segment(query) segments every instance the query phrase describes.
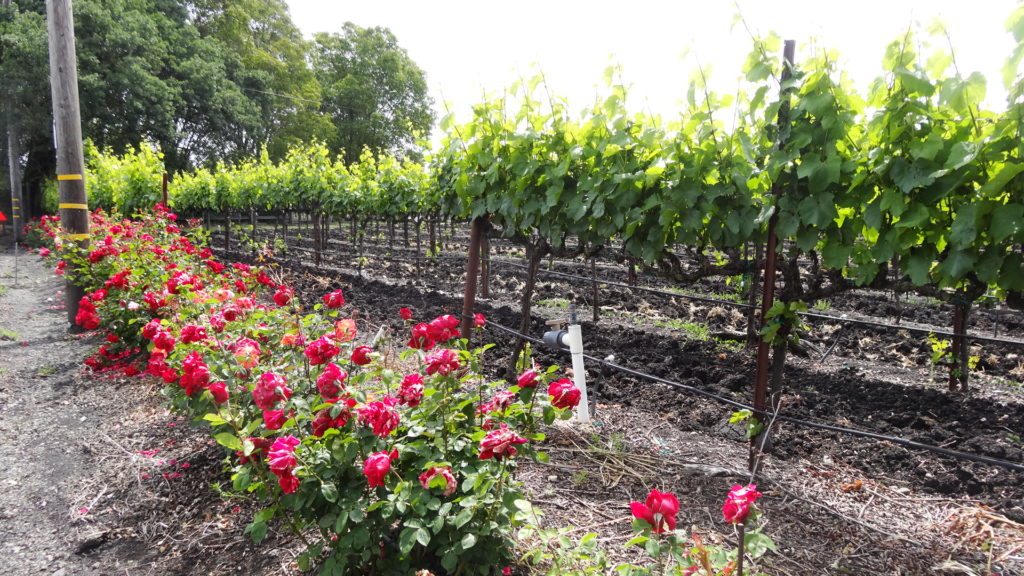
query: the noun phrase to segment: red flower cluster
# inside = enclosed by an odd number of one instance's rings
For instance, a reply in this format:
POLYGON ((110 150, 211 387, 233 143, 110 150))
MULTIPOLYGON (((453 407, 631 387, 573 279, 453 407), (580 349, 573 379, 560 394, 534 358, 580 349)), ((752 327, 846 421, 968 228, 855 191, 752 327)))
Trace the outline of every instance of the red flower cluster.
POLYGON ((304 353, 311 365, 319 365, 327 363, 335 356, 339 354, 340 350, 335 344, 325 336, 322 336, 311 343, 305 348, 304 353))
POLYGON ((186 344, 200 342, 206 340, 208 336, 205 327, 198 326, 190 324, 183 326, 180 334, 181 342, 186 344))
POLYGON ((751 507, 762 494, 756 490, 756 485, 750 484, 746 486, 734 485, 727 497, 722 509, 725 521, 732 524, 741 524, 745 523, 751 512, 751 507))
POLYGON ((294 493, 298 488, 299 480, 293 473, 298 464, 294 454, 296 448, 300 443, 300 439, 290 435, 278 439, 274 442, 268 455, 268 461, 271 472, 277 476, 282 492, 286 494, 294 493))
POLYGON ((335 428, 339 429, 344 427, 351 419, 352 415, 352 408, 356 405, 356 401, 350 398, 346 398, 341 401, 342 408, 336 417, 331 416, 332 408, 324 408, 317 412, 312 423, 313 436, 322 437, 325 432, 330 429, 335 428))
POLYGON ((385 397, 384 401, 373 401, 358 409, 359 421, 361 424, 371 426, 373 433, 382 438, 385 437, 397 428, 400 420, 399 414, 394 408, 398 401, 395 397, 385 397))
POLYGON ((291 395, 292 391, 286 386, 285 378, 269 372, 261 375, 260 379, 255 387, 252 391, 252 395, 255 403, 261 410, 270 410, 276 402, 280 400, 287 400, 291 395))
POLYGON ((512 457, 516 455, 517 449, 513 446, 516 444, 525 444, 527 440, 519 436, 504 424, 501 424, 500 429, 489 432, 481 442, 481 450, 479 456, 480 459, 495 459, 500 461, 505 457, 512 457))
POLYGON ((652 531, 656 533, 662 533, 668 530, 674 530, 676 526, 676 516, 679 510, 679 501, 672 493, 663 493, 653 489, 647 497, 646 503, 634 502, 630 504, 633 516, 646 522, 652 527, 652 531))
POLYGON ((275 304, 282 307, 287 305, 290 301, 294 294, 293 290, 281 284, 273 296, 273 300, 275 304))
POLYGON ((249 338, 241 338, 231 346, 232 353, 237 362, 242 368, 251 369, 257 365, 262 352, 259 343, 249 338))
POLYGON ((100 324, 100 319, 95 306, 88 296, 83 296, 79 303, 79 308, 74 322, 86 330, 94 330, 98 328, 100 324))
POLYGON ((209 384, 210 374, 208 367, 203 360, 203 356, 196 351, 192 351, 187 356, 183 362, 183 372, 179 383, 185 391, 186 395, 193 396, 196 391, 206 388, 209 384))

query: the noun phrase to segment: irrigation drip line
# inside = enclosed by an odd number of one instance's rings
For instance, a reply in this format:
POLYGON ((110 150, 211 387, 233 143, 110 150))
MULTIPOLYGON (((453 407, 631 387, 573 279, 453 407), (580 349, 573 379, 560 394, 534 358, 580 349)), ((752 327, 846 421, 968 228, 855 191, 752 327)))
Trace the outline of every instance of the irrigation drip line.
MULTIPOLYGON (((776 420, 811 428, 859 437, 888 442, 915 450, 931 452, 962 460, 1001 467, 1024 473, 1024 465, 1003 460, 920 443, 902 438, 803 420, 783 415, 775 415, 776 420)), ((755 413, 761 412, 750 406, 701 389, 634 370, 608 361, 584 354, 585 359, 615 370, 643 379, 657 382, 743 410, 748 410, 755 413)), ((542 341, 488 320, 484 327, 493 327, 536 344, 545 345, 542 341)), ((559 350, 565 354, 568 350, 559 350)))
MULTIPOLYGON (((598 280, 598 282, 602 284, 670 296, 674 296, 699 301, 710 303, 719 304, 748 309, 754 307, 749 304, 688 294, 673 292, 640 286, 631 286, 627 284, 612 281, 598 280)), ((548 270, 539 270, 541 273, 569 278, 582 280, 588 282, 595 282, 594 278, 587 277, 548 270)), ((526 265, 499 261, 501 264, 524 269, 528 269, 526 265)))
MULTIPOLYGON (((970 340, 1018 346, 1024 346, 1024 341, 1011 340, 964 333, 959 334, 942 330, 917 327, 850 318, 844 318, 830 315, 811 312, 800 312, 799 316, 821 319, 833 322, 859 325, 898 330, 905 330, 909 332, 947 337, 958 337, 970 340)), ((662 290, 640 286, 631 286, 627 284, 609 281, 599 281, 604 284, 635 290, 736 307, 748 309, 752 308, 749 304, 662 290)), ((542 273, 590 282, 594 282, 592 278, 548 270, 538 270, 542 273)), ((526 269, 526 266, 513 263, 503 262, 500 264, 526 269)))

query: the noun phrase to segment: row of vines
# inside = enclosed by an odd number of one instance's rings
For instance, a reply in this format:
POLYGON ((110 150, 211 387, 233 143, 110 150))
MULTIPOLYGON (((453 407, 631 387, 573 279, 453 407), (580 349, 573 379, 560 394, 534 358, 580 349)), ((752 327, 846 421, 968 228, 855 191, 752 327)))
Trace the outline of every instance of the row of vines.
MULTIPOLYGON (((400 220, 435 215, 486 222, 492 235, 508 237, 525 245, 532 279, 542 258, 549 254, 592 256, 620 245, 623 257, 655 267, 678 282, 747 272, 761 264, 770 221, 775 218, 782 286, 773 316, 780 318, 768 335, 784 341, 801 306, 838 292, 865 286, 923 293, 956 303, 961 330, 973 302, 987 293, 1015 308, 1024 307, 1024 80, 1017 70, 1024 48, 1024 8, 1017 8, 1006 25, 1019 44, 1008 59, 1003 80, 1010 96, 1003 112, 982 109, 987 80, 979 74, 962 75, 950 45, 933 47, 909 33, 887 46, 883 73, 862 97, 844 77, 837 54, 814 46, 796 66, 783 61, 778 37, 756 40, 744 67, 745 77, 733 96, 711 93, 700 69, 687 91, 687 106, 673 122, 628 111, 626 90, 613 67, 607 72, 608 93, 576 118, 565 101, 550 92, 542 76, 514 84, 505 93, 476 105, 468 123, 443 118, 444 142, 421 164, 367 153, 347 167, 317 144, 295 149, 279 164, 264 156, 241 164, 174 176, 169 201, 181 213, 245 214, 298 211, 311 215, 316 252, 322 248, 324 217, 400 220)), ((93 180, 92 205, 132 210, 159 197, 159 157, 145 150, 120 158, 94 153, 91 170, 106 173, 93 180)), ((529 315, 530 282, 524 298, 524 323, 529 315)))

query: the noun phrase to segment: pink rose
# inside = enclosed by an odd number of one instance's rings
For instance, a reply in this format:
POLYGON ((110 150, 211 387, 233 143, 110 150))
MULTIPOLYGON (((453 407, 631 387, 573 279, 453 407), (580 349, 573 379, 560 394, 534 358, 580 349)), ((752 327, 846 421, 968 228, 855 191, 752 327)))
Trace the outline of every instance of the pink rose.
POLYGON ((391 467, 391 461, 396 460, 399 456, 397 450, 393 450, 389 453, 385 451, 375 453, 366 458, 364 464, 363 471, 368 481, 369 487, 373 487, 384 486, 384 479, 391 467))
POLYGON ((527 443, 526 439, 519 436, 513 431, 507 428, 506 424, 501 424, 499 429, 489 432, 481 442, 481 450, 479 456, 480 459, 492 459, 501 460, 505 457, 512 457, 516 455, 517 451, 514 445, 527 443))
POLYGON ((252 369, 258 364, 260 356, 262 352, 258 342, 248 338, 242 338, 231 347, 233 355, 240 366, 247 369, 252 369))
POLYGON ((274 441, 268 454, 268 461, 271 471, 275 473, 292 470, 298 465, 294 455, 295 448, 302 442, 297 438, 290 435, 288 436, 279 438, 274 441))
POLYGON ((666 529, 674 530, 676 526, 676 516, 679 510, 679 503, 676 497, 670 493, 663 493, 653 489, 646 498, 646 503, 632 502, 630 506, 634 517, 647 522, 655 533, 663 533, 666 529))
POLYGON ((512 401, 516 396, 512 391, 498 391, 490 401, 481 405, 477 410, 477 414, 485 414, 505 411, 510 405, 512 401))
POLYGON ((552 406, 562 409, 567 409, 576 407, 579 403, 581 398, 581 392, 570 379, 565 378, 552 382, 549 386, 548 393, 550 397, 552 406))
POLYGON ((432 482, 436 478, 441 478, 444 482, 444 487, 443 496, 448 497, 452 495, 457 490, 457 483, 452 473, 451 468, 447 466, 439 467, 434 466, 419 476, 419 480, 423 488, 429 490, 432 482))
POLYGON ((740 524, 745 523, 749 516, 751 511, 751 507, 762 494, 756 490, 756 485, 750 484, 744 487, 739 485, 734 485, 727 497, 722 509, 725 521, 731 524, 740 524))
POLYGON ((351 355, 351 360, 354 364, 362 366, 369 364, 372 360, 369 355, 373 350, 368 346, 362 345, 364 346, 359 346, 354 349, 351 355))

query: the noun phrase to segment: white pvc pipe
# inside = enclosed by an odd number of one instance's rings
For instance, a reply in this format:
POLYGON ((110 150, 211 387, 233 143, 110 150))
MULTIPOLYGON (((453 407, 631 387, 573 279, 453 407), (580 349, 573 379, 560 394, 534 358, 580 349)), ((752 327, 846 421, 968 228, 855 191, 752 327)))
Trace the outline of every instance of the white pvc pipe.
POLYGON ((580 403, 577 408, 577 418, 580 423, 586 424, 591 422, 590 416, 583 353, 583 345, 581 327, 579 324, 570 324, 568 328, 568 342, 572 359, 572 364, 573 376, 575 384, 581 393, 580 403))

